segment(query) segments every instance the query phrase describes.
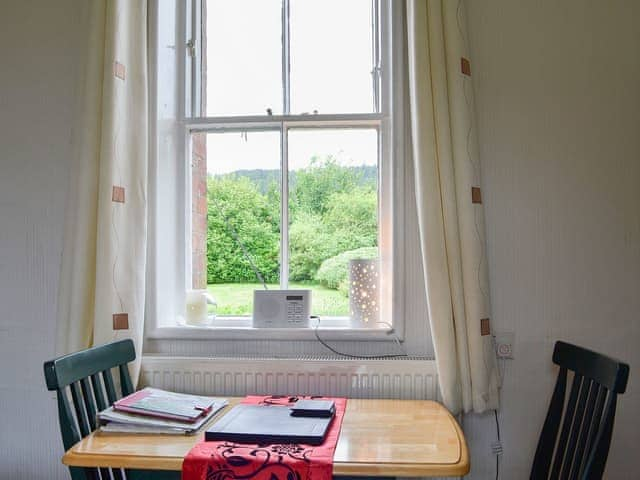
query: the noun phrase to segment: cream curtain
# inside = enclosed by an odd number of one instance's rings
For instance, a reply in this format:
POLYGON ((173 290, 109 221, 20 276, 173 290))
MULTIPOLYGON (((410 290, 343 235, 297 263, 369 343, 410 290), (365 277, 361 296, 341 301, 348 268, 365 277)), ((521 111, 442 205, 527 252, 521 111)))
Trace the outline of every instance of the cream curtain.
POLYGON ((490 307, 479 162, 473 118, 473 101, 471 81, 471 67, 466 49, 466 26, 463 1, 439 0, 407 0, 409 87, 412 144, 419 226, 429 313, 442 398, 445 405, 454 413, 495 409, 498 404, 498 377, 490 327, 490 307))
POLYGON ((79 66, 79 90, 76 120, 73 133, 74 157, 67 202, 64 244, 58 306, 57 349, 59 353, 66 353, 123 338, 133 338, 138 356, 138 364, 133 366, 132 377, 137 382, 142 341, 144 312, 147 217, 148 110, 147 105, 147 16, 146 2, 142 0, 93 0, 83 4, 86 28, 84 61, 79 66))

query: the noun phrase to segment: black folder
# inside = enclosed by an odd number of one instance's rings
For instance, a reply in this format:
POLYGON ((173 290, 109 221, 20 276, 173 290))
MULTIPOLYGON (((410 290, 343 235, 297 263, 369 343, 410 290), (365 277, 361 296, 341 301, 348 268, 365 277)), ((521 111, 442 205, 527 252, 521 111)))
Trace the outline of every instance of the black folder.
POLYGON ((326 418, 318 417, 292 416, 290 408, 286 406, 272 405, 259 405, 241 404, 234 407, 205 432, 205 441, 217 441, 221 440, 242 443, 271 444, 276 443, 301 443, 313 445, 318 445, 322 443, 332 421, 333 417, 326 418))

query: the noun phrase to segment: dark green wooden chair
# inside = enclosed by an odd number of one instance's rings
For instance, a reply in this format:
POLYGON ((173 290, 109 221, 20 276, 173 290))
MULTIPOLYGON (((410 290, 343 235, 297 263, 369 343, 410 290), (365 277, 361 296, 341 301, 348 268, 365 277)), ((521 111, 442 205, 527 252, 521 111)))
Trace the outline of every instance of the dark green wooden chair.
MULTIPOLYGON (((128 339, 92 348, 60 357, 44 363, 44 373, 48 390, 57 392, 57 396, 60 430, 65 451, 97 428, 97 412, 106 408, 120 398, 134 392, 129 374, 127 364, 135 359, 135 349, 132 341, 128 339), (118 389, 111 370, 117 371, 119 378, 120 389, 118 389)), ((135 480, 149 479, 160 480, 179 480, 180 472, 126 470, 103 468, 84 468, 70 467, 71 479, 76 480, 122 479, 135 480)))

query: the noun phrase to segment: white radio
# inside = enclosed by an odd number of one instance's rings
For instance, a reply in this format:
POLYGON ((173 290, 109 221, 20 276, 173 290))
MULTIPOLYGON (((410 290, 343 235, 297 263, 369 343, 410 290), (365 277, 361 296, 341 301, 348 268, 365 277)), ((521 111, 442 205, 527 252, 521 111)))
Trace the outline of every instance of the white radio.
POLYGON ((258 328, 307 328, 309 324, 311 305, 311 290, 254 290, 253 317, 253 327, 258 328))

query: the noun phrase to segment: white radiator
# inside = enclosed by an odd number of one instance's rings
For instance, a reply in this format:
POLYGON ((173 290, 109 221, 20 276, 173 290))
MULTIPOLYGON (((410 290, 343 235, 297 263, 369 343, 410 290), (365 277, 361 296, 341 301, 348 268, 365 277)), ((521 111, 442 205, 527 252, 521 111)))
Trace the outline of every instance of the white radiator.
POLYGON ((275 394, 342 396, 354 398, 386 398, 439 400, 435 361, 426 358, 392 359, 332 359, 310 358, 288 359, 264 358, 211 358, 144 356, 142 363, 141 384, 174 391, 198 394, 237 396, 252 394, 277 395, 275 394))

